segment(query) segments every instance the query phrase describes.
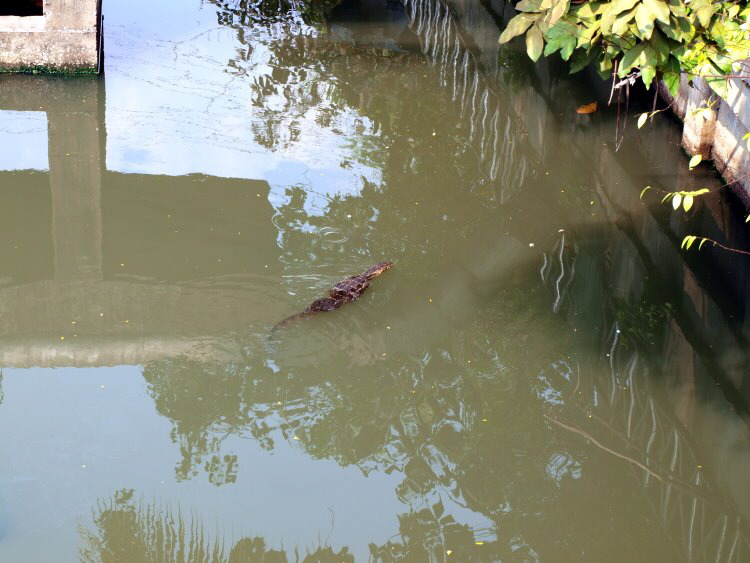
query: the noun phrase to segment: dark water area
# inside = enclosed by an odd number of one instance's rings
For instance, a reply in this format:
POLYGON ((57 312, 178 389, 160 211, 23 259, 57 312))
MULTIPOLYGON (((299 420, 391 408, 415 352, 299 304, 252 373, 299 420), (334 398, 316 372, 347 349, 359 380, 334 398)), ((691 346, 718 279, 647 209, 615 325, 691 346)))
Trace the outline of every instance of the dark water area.
POLYGON ((0 433, 0 561, 460 561, 744 561, 750 556, 748 287, 748 260, 708 244, 699 251, 679 248, 685 234, 704 235, 731 247, 749 248, 744 220, 720 178, 705 164, 689 172, 677 123, 664 114, 639 131, 632 114, 620 126, 606 86, 570 78, 555 65, 530 65, 520 45, 497 46, 501 3, 435 0, 325 3, 139 2, 104 2, 106 74, 98 78, 0 77, 0 433), (273 325, 324 296, 335 283, 386 259, 395 263, 355 303, 272 330, 273 325), (664 192, 706 187, 716 191, 687 214, 659 203, 664 192), (598 100, 598 112, 577 115, 577 106, 598 100))

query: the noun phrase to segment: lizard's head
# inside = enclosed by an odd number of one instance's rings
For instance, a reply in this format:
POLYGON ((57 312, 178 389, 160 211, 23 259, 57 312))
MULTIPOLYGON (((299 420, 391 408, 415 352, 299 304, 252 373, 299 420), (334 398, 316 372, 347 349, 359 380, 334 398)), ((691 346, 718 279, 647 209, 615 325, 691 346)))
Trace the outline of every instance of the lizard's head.
POLYGON ((367 278, 371 279, 379 275, 393 267, 393 262, 387 261, 383 261, 370 268, 366 273, 367 278))

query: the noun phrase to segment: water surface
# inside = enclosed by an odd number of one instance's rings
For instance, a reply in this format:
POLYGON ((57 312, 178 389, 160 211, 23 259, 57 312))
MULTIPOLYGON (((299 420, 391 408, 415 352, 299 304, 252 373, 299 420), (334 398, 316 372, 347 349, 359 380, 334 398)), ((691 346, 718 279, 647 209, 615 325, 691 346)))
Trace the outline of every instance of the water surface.
POLYGON ((106 76, 79 78, 3 77, 0 83, 0 315, 0 430, 0 558, 4 561, 123 561, 304 559, 512 561, 741 561, 748 554, 747 320, 746 263, 713 249, 686 255, 679 250, 682 235, 700 233, 740 246, 744 238, 721 191, 686 218, 638 196, 646 184, 666 191, 722 184, 708 167, 688 174, 677 125, 666 118, 637 134, 633 118, 619 131, 603 85, 569 78, 553 65, 534 68, 516 46, 497 47, 499 4, 432 1, 305 6, 168 0, 157 4, 105 2, 106 76), (270 332, 274 324, 322 296, 338 281, 385 259, 395 263, 355 304, 270 332), (576 106, 599 99, 598 113, 578 116, 576 106))

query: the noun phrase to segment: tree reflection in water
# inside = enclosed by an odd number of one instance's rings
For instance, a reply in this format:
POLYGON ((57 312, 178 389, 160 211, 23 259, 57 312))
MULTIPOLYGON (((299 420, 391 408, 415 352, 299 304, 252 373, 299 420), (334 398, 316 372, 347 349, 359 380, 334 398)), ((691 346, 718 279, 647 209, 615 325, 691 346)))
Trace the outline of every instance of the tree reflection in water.
MULTIPOLYGON (((324 293, 334 280, 371 265, 351 260, 394 259, 399 276, 368 296, 365 305, 304 322, 273 342, 260 333, 240 337, 247 356, 230 362, 176 358, 147 364, 144 374, 158 411, 173 422, 172 437, 183 453, 176 478, 189 480, 204 471, 217 486, 241 478, 240 459, 221 448, 226 436, 251 437, 267 450, 293 437, 308 456, 357 467, 363 472, 396 472, 402 479, 395 492, 405 509, 398 517, 399 536, 369 549, 374 560, 441 560, 449 550, 461 560, 576 560, 641 559, 646 544, 653 560, 673 560, 688 542, 670 545, 663 536, 679 537, 685 526, 661 516, 651 503, 658 493, 687 505, 699 496, 691 482, 696 457, 682 431, 645 391, 649 374, 635 341, 627 355, 608 340, 617 326, 638 326, 650 343, 669 332, 669 311, 649 316, 649 326, 619 297, 609 296, 611 256, 627 246, 615 227, 592 222, 587 211, 571 216, 570 205, 587 210, 588 193, 560 196, 558 187, 532 169, 490 183, 484 153, 437 77, 445 70, 429 66, 422 55, 410 50, 417 41, 405 27, 390 36, 388 51, 359 38, 356 30, 325 28, 320 12, 308 21, 293 9, 279 11, 268 3, 217 3, 220 24, 234 28, 244 49, 229 64, 229 71, 249 78, 258 118, 253 121, 255 140, 272 151, 290 151, 309 122, 348 139, 339 166, 378 172, 360 179, 356 193, 316 194, 308 185, 288 185, 274 216, 286 279, 306 286, 303 305, 324 293), (560 215, 583 226, 558 241, 548 234, 560 215), (264 42, 267 72, 256 74, 252 51, 256 41, 264 42), (665 449, 654 455, 658 421, 664 420, 665 449), (391 326, 368 314, 368 307, 390 314, 391 326), (543 264, 526 246, 530 239, 545 251, 543 264), (603 527, 608 530, 583 547, 580 538, 603 527), (668 444, 680 442, 681 458, 671 463, 668 444), (474 525, 458 523, 455 512, 472 512, 474 525), (537 198, 524 197, 524 188, 533 182, 537 198), (645 477, 638 463, 655 468, 645 477), (330 259, 323 277, 320 256, 330 259), (646 419, 654 421, 654 431, 642 427, 646 419), (335 241, 320 234, 327 232, 340 233, 335 241), (427 297, 435 295, 440 307, 428 304, 427 297), (628 373, 628 380, 615 380, 615 373, 628 373), (325 29, 331 40, 314 36, 325 29), (635 429, 649 441, 640 444, 635 429)), ((572 157, 561 164, 556 176, 580 186, 599 179, 572 157)), ((501 107, 497 120, 513 147, 528 142, 523 126, 501 107)), ((243 540, 248 548, 265 550, 261 540, 243 540)), ((714 507, 726 523, 731 508, 714 507)), ((507 155, 500 168, 519 169, 507 155)))
MULTIPOLYGON (((244 537, 229 546, 217 531, 213 535, 207 532, 200 517, 190 516, 186 518, 179 508, 176 512, 167 506, 133 501, 133 490, 119 490, 112 498, 99 502, 93 511, 93 528, 80 527, 79 531, 85 544, 80 551, 81 560, 87 563, 221 563, 280 563, 288 561, 287 553, 282 549, 269 548, 262 537, 244 537)), ((302 555, 295 549, 295 560, 309 562, 349 562, 354 560, 345 547, 335 553, 330 546, 321 546, 302 555)))

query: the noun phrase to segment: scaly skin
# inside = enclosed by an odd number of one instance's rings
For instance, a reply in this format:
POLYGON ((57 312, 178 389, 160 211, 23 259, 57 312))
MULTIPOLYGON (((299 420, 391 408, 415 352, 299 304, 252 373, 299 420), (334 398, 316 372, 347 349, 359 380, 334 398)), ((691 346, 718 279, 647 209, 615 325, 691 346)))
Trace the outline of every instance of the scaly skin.
POLYGON ((360 297, 368 288, 372 279, 378 276, 392 267, 394 263, 385 261, 377 264, 361 274, 349 277, 336 284, 329 292, 329 296, 317 300, 312 303, 303 311, 287 318, 274 325, 272 332, 287 325, 294 320, 305 318, 318 313, 332 311, 347 303, 351 303, 360 297))

